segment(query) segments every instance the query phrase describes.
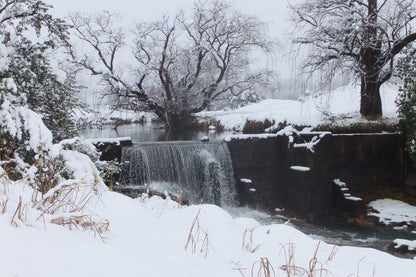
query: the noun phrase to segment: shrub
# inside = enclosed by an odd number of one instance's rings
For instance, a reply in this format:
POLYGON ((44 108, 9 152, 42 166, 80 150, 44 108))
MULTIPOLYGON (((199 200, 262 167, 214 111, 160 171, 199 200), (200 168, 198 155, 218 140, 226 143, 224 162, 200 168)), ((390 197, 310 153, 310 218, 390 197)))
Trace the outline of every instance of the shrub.
POLYGON ((265 133, 265 130, 275 124, 275 120, 271 121, 268 119, 263 120, 265 121, 257 121, 247 120, 243 128, 243 133, 246 134, 256 134, 265 133))
POLYGON ((383 121, 371 121, 367 122, 359 122, 351 124, 345 125, 340 125, 335 123, 325 124, 320 124, 312 130, 317 131, 328 131, 334 134, 338 134, 353 133, 353 134, 360 133, 380 133, 385 132, 392 133, 400 131, 400 125, 396 123, 387 122, 383 121))
POLYGON ((396 101, 399 107, 399 112, 404 119, 404 127, 406 135, 406 150, 408 151, 409 155, 412 160, 416 160, 416 90, 416 48, 412 47, 414 48, 409 49, 404 57, 399 60, 397 70, 397 74, 399 78, 404 82, 400 89, 400 93, 398 98, 396 101))

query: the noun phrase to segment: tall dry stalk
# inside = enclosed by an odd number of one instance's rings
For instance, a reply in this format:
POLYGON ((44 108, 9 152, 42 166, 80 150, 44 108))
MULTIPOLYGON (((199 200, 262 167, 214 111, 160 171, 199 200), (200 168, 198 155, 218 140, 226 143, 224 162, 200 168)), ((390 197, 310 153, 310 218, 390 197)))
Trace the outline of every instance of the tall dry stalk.
POLYGON ((254 263, 251 270, 251 277, 269 277, 276 276, 274 269, 268 258, 260 258, 260 260, 254 263))
POLYGON ((189 246, 193 254, 197 252, 202 253, 203 253, 205 258, 207 258, 209 250, 209 248, 213 248, 209 241, 209 236, 207 232, 201 227, 199 219, 200 214, 201 210, 200 209, 194 219, 189 232, 185 246, 185 250, 188 250, 189 246))

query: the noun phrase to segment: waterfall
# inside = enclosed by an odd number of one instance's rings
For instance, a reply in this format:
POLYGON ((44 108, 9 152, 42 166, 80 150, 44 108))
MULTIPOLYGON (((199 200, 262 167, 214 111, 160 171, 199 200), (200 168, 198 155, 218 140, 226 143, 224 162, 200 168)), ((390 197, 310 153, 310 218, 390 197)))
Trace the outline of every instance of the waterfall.
POLYGON ((234 176, 230 153, 225 142, 209 142, 205 143, 192 141, 194 142, 175 142, 153 143, 140 144, 130 147, 123 148, 122 157, 122 163, 121 186, 147 186, 152 189, 162 192, 166 191, 172 194, 183 197, 193 203, 211 203, 222 206, 229 206, 234 204, 236 194, 234 176))

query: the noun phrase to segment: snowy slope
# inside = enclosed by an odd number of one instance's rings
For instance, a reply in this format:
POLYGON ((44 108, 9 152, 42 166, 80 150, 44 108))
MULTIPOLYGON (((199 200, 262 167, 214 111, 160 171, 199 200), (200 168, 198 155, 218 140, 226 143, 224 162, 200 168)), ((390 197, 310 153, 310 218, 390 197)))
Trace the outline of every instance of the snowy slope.
MULTIPOLYGON (((360 96, 360 89, 358 85, 341 87, 329 93, 324 93, 318 96, 308 97, 300 101, 271 99, 265 100, 258 103, 249 105, 236 110, 228 111, 218 111, 202 112, 197 115, 202 119, 207 118, 214 118, 219 121, 228 130, 232 130, 241 131, 244 125, 247 120, 258 121, 263 121, 266 119, 273 120, 277 123, 286 121, 290 124, 315 126, 334 118, 348 118, 348 123, 364 120, 359 116, 360 96)), ((384 118, 389 119, 397 119, 397 108, 395 101, 398 94, 398 87, 391 84, 384 84, 381 89, 382 104, 384 118)))
MULTIPOLYGON (((226 277, 239 276, 263 276, 258 274, 261 258, 268 258, 277 276, 286 276, 282 268, 295 269, 299 272, 309 269, 309 263, 312 258, 319 242, 284 224, 263 226, 252 219, 242 218, 235 219, 222 209, 212 205, 201 205, 182 207, 171 201, 155 197, 134 200, 110 191, 103 191, 100 200, 91 205, 95 216, 108 219, 110 223, 109 231, 103 234, 104 242, 92 231, 72 230, 40 220, 28 220, 29 224, 20 223, 18 227, 11 226, 8 212, 0 216, 0 244, 3 250, 0 255, 0 276, 69 276, 199 276, 222 276, 226 277), (288 263, 289 252, 292 244, 294 251, 294 263, 288 263), (184 248, 189 237, 191 239, 187 249, 184 248)), ((336 247, 320 242, 316 258, 318 262, 316 268, 324 270, 315 270, 316 276, 351 276, 359 272, 359 276, 373 276, 374 269, 377 276, 416 276, 416 261, 397 258, 385 253, 370 249, 347 247, 336 247)), ((31 194, 30 187, 18 192, 24 194, 31 194)), ((8 201, 17 201, 11 198, 8 201)), ((16 194, 10 193, 10 197, 16 194)))

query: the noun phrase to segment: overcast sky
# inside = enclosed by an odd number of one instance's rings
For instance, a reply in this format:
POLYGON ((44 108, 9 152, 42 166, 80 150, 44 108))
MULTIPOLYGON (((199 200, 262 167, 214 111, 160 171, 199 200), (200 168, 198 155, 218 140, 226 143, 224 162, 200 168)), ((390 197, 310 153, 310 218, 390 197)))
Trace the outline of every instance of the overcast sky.
MULTIPOLYGON (((185 10, 190 10, 195 0, 44 0, 45 2, 54 5, 52 12, 55 16, 64 17, 73 12, 95 13, 105 10, 118 12, 123 18, 123 24, 131 25, 133 21, 150 21, 159 19, 163 14, 175 14, 181 9, 185 10)), ((267 66, 271 66, 272 68, 279 67, 282 62, 283 57, 288 51, 290 43, 288 34, 292 31, 288 6, 291 3, 299 2, 301 0, 227 0, 232 6, 245 14, 256 16, 262 21, 267 23, 269 31, 270 38, 277 39, 280 46, 277 50, 273 57, 267 57, 267 66)))
MULTIPOLYGON (((55 7, 52 12, 57 16, 63 17, 72 12, 86 12, 91 13, 106 10, 118 12, 127 19, 140 21, 142 20, 149 21, 159 19, 162 14, 176 14, 180 9, 189 10, 194 2, 194 0, 46 0, 44 1, 51 4, 55 7)), ((289 31, 289 25, 288 0, 227 0, 232 6, 246 14, 258 16, 263 21, 268 23, 271 35, 274 37, 289 31)), ((295 1, 289 0, 293 3, 295 1)))
MULTIPOLYGON (((290 33, 292 29, 290 20, 289 3, 296 3, 302 0, 225 0, 235 8, 245 14, 255 16, 268 25, 270 38, 277 40, 279 45, 272 54, 265 55, 261 54, 256 57, 255 67, 267 68, 269 70, 274 70, 281 78, 285 78, 293 74, 294 63, 293 56, 288 55, 291 46, 290 39, 290 33)), ((167 14, 173 15, 182 9, 186 11, 191 9, 195 0, 43 0, 45 2, 53 5, 54 7, 51 11, 55 16, 64 17, 73 12, 96 13, 104 10, 118 12, 123 18, 123 23, 130 27, 134 21, 151 21, 160 19, 162 15, 167 14)))

